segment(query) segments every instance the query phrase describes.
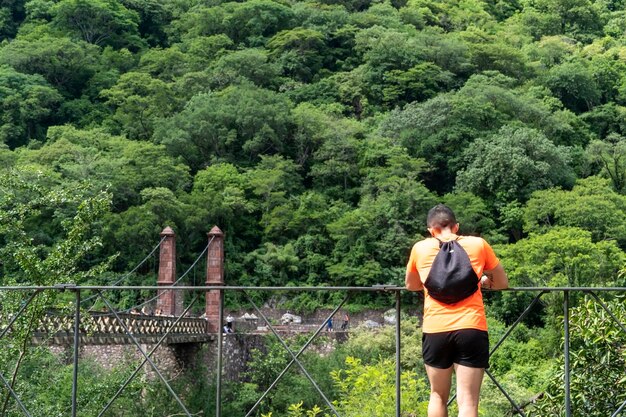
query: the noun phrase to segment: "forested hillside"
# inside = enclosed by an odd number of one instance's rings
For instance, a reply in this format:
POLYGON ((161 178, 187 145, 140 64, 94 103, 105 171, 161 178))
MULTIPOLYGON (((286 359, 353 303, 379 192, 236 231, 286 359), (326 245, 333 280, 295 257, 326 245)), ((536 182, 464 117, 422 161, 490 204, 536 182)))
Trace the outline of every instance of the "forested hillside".
MULTIPOLYGON (((426 210, 442 201, 457 211, 462 233, 481 235, 494 244, 514 286, 624 286, 626 229, 626 2, 622 0, 254 0, 239 2, 208 0, 10 0, 0 2, 0 239, 3 283, 51 284, 62 281, 108 285, 134 267, 154 248, 165 225, 176 230, 181 268, 190 265, 206 245, 209 228, 216 224, 226 233, 226 283, 233 285, 346 285, 403 284, 404 267, 411 245, 424 235, 426 210)), ((513 322, 532 295, 508 292, 488 299, 494 322, 513 322)), ((555 326, 562 305, 554 296, 527 319, 527 326, 555 326)), ((126 284, 155 284, 154 261, 126 278, 126 284)), ((536 339, 524 336, 519 342, 528 357, 546 360, 536 339)), ((291 301, 309 310, 333 300, 304 295, 291 301)), ((501 370, 515 372, 514 365, 502 359, 501 370)), ((117 301, 128 308, 142 296, 117 301)), ((549 347, 559 347, 552 332, 549 347)), ((190 274, 186 283, 201 282, 190 274)))
MULTIPOLYGON (((626 14, 620 1, 556 0, 519 1, 297 1, 101 0, 21 1, 3 2, 0 59, 2 164, 17 180, 47 188, 82 189, 87 195, 106 190, 112 195, 112 207, 99 226, 103 244, 93 263, 119 252, 112 269, 128 271, 152 248, 162 228, 169 224, 179 235, 181 262, 189 262, 206 242, 206 232, 216 223, 227 233, 228 283, 269 285, 304 284, 370 285, 400 281, 409 246, 424 233, 425 210, 442 200, 458 211, 464 233, 481 234, 495 243, 509 244, 506 263, 525 263, 519 277, 536 284, 565 273, 559 265, 547 270, 542 259, 517 259, 530 251, 516 249, 526 245, 542 253, 569 250, 548 245, 549 237, 574 251, 612 253, 602 264, 603 274, 558 277, 560 284, 610 284, 615 281, 626 242, 625 190, 626 14)), ((62 213, 50 212, 24 227, 35 243, 50 247, 59 238, 62 213)))

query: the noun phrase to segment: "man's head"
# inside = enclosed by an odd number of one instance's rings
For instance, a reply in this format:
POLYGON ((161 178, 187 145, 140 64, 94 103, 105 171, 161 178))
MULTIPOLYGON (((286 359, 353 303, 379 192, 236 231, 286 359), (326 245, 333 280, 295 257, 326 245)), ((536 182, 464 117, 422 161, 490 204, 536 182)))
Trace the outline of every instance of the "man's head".
POLYGON ((457 224, 456 218, 453 212, 450 208, 443 204, 438 204, 429 210, 427 218, 427 226, 429 229, 436 229, 440 230, 448 228, 453 229, 457 224))

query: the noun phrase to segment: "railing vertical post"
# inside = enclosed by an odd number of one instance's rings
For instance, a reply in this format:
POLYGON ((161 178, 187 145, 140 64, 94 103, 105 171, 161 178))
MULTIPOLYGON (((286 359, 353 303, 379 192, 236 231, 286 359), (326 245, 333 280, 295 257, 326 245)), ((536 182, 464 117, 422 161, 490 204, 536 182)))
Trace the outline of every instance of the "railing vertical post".
POLYGON ((221 417, 221 394, 222 372, 223 341, 223 331, 222 327, 223 319, 223 305, 224 295, 223 291, 220 291, 220 297, 219 320, 220 326, 218 330, 218 348, 217 359, 216 392, 216 417, 221 417))
POLYGON ((396 312, 396 330, 395 338, 396 348, 396 367, 395 371, 396 373, 395 377, 396 393, 396 417, 400 417, 401 413, 401 366, 400 362, 401 352, 400 312, 401 304, 401 291, 395 291, 396 299, 396 312))
POLYGON ((565 402, 565 417, 571 417, 571 403, 570 380, 570 340, 569 317, 569 291, 564 289, 564 382, 565 394, 564 398, 565 402))
POLYGON ((75 292, 75 311, 74 332, 73 363, 73 374, 72 397, 72 417, 76 417, 77 413, 77 404, 78 382, 78 360, 79 352, 80 330, 80 302, 81 294, 78 288, 75 292))

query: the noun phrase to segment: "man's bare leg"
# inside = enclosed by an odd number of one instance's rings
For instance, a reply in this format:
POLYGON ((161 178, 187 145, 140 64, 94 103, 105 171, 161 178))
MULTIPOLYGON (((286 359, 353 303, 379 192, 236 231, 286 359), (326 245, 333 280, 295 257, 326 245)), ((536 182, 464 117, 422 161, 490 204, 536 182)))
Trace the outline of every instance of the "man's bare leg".
POLYGON ((451 379, 453 370, 452 366, 446 369, 441 369, 425 365, 431 388, 430 399, 428 407, 428 417, 448 417, 447 406, 447 402, 449 397, 451 385, 451 379))
POLYGON ((457 401, 459 409, 459 417, 478 417, 478 406, 481 386, 485 370, 482 368, 474 368, 456 364, 454 366, 456 374, 457 390, 457 401))

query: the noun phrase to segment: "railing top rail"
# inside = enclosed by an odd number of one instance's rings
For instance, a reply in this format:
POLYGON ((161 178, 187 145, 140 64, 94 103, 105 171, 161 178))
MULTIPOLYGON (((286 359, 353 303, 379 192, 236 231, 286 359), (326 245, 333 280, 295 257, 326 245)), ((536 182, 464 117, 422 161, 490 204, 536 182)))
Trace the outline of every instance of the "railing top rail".
MULTIPOLYGON (((15 290, 19 290, 23 291, 32 290, 42 291, 47 290, 71 291, 96 290, 108 291, 115 290, 173 290, 178 291, 217 290, 236 291, 257 290, 280 291, 367 291, 373 292, 380 291, 406 291, 406 287, 390 285, 376 285, 368 287, 346 286, 228 286, 224 285, 194 286, 104 286, 86 285, 60 284, 52 286, 0 286, 0 291, 15 290)), ((557 292, 569 291, 626 292, 626 287, 566 287, 511 287, 501 291, 557 292)), ((486 288, 485 291, 493 291, 486 288)))

